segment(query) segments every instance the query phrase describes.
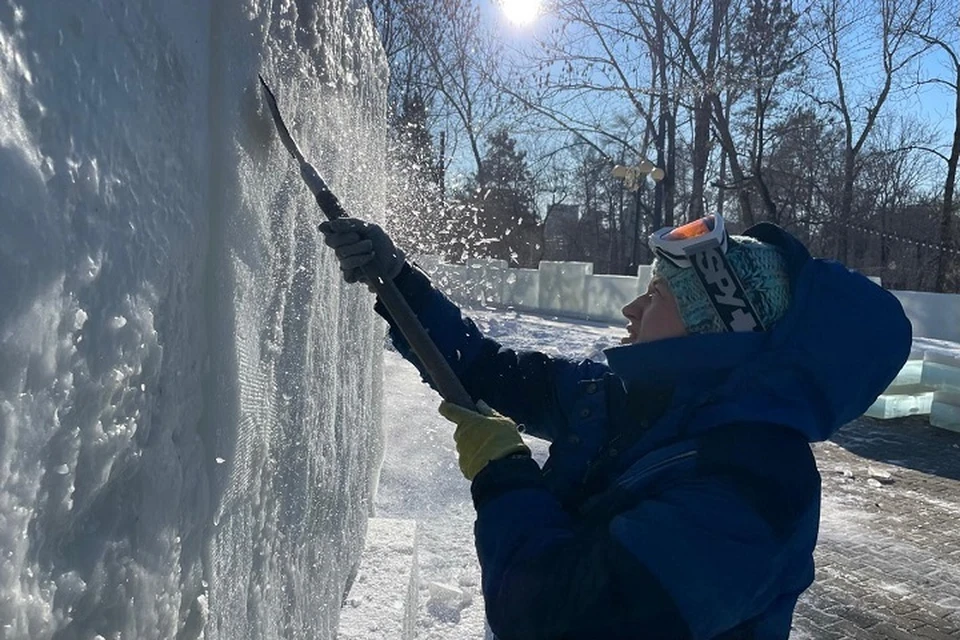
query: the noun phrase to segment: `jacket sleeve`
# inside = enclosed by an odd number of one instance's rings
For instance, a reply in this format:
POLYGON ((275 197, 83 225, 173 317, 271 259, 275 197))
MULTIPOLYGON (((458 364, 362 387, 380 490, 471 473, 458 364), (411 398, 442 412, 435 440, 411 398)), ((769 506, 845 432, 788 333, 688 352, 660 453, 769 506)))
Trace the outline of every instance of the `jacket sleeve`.
MULTIPOLYGON (((696 475, 669 485, 612 519, 589 527, 574 521, 543 486, 534 460, 508 459, 491 462, 474 480, 472 491, 477 514, 475 529, 488 621, 499 638, 544 639, 566 637, 630 638, 712 638, 764 611, 781 592, 780 576, 791 572, 782 566, 792 556, 785 540, 756 509, 756 502, 723 475, 696 475)), ((806 503, 795 508, 809 511, 815 497, 810 493, 806 503)), ((798 554, 809 560, 813 544, 798 554)))
MULTIPOLYGON (((394 281, 414 312, 473 399, 482 400, 501 413, 524 425, 526 433, 552 442, 567 429, 565 403, 577 395, 573 391, 579 380, 601 378, 609 369, 604 365, 587 360, 580 362, 551 357, 537 351, 518 351, 503 347, 496 341, 483 335, 472 320, 462 315, 461 310, 435 288, 421 271, 406 264, 394 281)), ((425 382, 433 385, 422 365, 401 334, 383 304, 378 299, 375 309, 389 324, 392 342, 403 357, 416 366, 425 382)))

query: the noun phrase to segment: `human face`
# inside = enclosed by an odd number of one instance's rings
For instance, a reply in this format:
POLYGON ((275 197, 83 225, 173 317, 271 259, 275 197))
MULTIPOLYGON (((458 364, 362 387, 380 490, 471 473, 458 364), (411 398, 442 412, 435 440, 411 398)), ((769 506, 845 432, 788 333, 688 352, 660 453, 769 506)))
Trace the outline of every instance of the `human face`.
POLYGON ((645 294, 638 297, 622 309, 622 313, 629 321, 626 328, 629 335, 621 340, 621 344, 632 344, 648 342, 687 335, 675 298, 666 281, 660 277, 651 281, 645 294))

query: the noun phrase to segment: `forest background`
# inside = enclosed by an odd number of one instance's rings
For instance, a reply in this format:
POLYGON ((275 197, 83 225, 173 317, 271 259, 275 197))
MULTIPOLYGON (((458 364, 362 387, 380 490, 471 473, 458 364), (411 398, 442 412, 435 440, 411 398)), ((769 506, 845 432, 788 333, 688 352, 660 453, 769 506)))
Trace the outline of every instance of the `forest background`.
POLYGON ((495 257, 520 267, 535 267, 540 260, 593 261, 595 273, 633 274, 652 259, 644 238, 654 230, 719 211, 735 231, 768 219, 802 238, 815 255, 835 258, 897 289, 960 292, 960 229, 956 191, 960 153, 960 2, 945 0, 557 0, 544 5, 535 25, 512 27, 490 0, 368 0, 390 67, 389 230, 411 254, 436 254, 458 264, 472 257, 495 257))

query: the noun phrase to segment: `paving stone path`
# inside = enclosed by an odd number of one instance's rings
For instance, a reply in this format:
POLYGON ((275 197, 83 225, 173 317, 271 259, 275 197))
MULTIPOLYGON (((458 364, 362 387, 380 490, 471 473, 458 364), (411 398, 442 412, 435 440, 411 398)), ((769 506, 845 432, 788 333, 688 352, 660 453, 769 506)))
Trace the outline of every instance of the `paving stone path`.
POLYGON ((823 479, 823 504, 815 583, 802 597, 796 610, 792 640, 872 639, 931 639, 960 638, 960 434, 928 426, 925 416, 882 422, 864 417, 845 426, 831 441, 814 446, 823 479))

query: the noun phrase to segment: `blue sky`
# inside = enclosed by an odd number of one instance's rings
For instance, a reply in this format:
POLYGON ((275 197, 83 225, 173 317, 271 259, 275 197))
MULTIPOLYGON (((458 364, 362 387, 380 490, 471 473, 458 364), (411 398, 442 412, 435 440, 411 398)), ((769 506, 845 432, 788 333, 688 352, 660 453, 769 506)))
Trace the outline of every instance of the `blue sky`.
MULTIPOLYGON (((903 80, 908 86, 892 93, 881 114, 883 118, 916 117, 936 131, 937 147, 944 152, 948 150, 954 127, 954 91, 942 85, 930 84, 922 86, 909 86, 918 78, 940 77, 952 80, 954 76, 947 55, 938 49, 927 52, 910 76, 904 76, 903 80)), ((478 0, 484 14, 508 47, 514 50, 521 50, 534 44, 536 37, 545 35, 552 21, 548 12, 532 25, 518 27, 506 20, 498 5, 498 0, 478 0)), ((854 31, 851 39, 860 51, 848 53, 849 69, 856 72, 847 74, 848 90, 856 99, 856 82, 861 81, 868 90, 877 90, 876 77, 871 72, 877 63, 877 57, 874 53, 875 40, 854 31)))

